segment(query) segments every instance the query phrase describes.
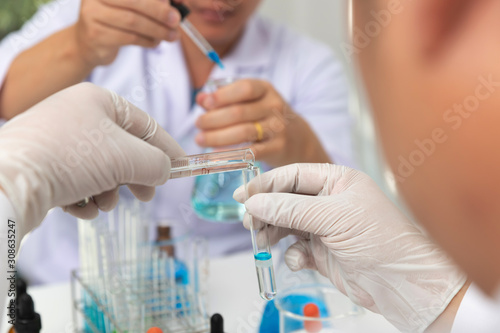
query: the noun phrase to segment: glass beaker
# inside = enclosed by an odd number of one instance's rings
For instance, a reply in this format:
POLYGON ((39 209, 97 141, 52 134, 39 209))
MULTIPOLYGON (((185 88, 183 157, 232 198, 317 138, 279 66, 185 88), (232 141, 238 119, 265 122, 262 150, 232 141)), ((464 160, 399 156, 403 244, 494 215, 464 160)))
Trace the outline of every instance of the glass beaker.
POLYGON ((356 331, 356 317, 362 314, 364 310, 353 303, 344 295, 333 286, 317 284, 312 284, 288 289, 280 293, 275 300, 275 305, 279 312, 279 321, 280 333, 302 332, 311 333, 343 333, 356 331))
MULTIPOLYGON (((245 211, 244 205, 237 202, 233 199, 233 193, 239 186, 243 184, 242 171, 234 171, 204 176, 196 178, 191 200, 192 206, 195 212, 199 217, 213 222, 232 223, 240 222, 243 218, 245 211)), ((212 93, 224 86, 234 83, 237 79, 233 77, 227 77, 208 81, 204 89, 207 92, 212 93)), ((210 152, 214 150, 208 150, 204 152, 210 152)))

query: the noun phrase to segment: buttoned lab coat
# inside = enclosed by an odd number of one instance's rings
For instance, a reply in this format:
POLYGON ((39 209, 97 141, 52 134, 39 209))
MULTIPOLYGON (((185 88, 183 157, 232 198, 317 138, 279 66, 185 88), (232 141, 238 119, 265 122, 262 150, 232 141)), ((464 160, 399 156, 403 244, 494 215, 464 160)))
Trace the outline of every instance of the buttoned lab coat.
MULTIPOLYGON (((328 47, 260 17, 256 16, 249 20, 241 39, 231 54, 223 59, 225 70, 215 67, 209 78, 233 77, 253 77, 270 81, 292 108, 296 112, 308 121, 332 159, 337 164, 351 165, 352 156, 350 126, 351 122, 348 112, 348 90, 341 64, 334 56, 328 47)), ((181 145, 188 154, 202 153, 202 149, 193 141, 197 132, 195 120, 206 111, 199 106, 191 107, 192 87, 180 42, 162 42, 156 49, 149 49, 133 46, 122 47, 115 61, 108 66, 97 67, 88 77, 88 81, 117 92, 154 117, 181 145)), ((54 282, 68 279, 70 270, 78 266, 78 243, 76 219, 56 208, 49 214, 42 225, 30 235, 19 255, 19 270, 34 283, 54 282)), ((210 255, 222 255, 251 247, 250 234, 241 224, 218 224, 200 220, 193 212, 189 205, 194 179, 181 179, 171 181, 159 188, 152 204, 152 223, 166 218, 175 223, 174 234, 181 234, 189 230, 209 238, 210 255)), ((80 1, 62 0, 41 7, 37 13, 22 29, 7 36, 0 44, 0 81, 2 85, 11 63, 20 52, 31 47, 55 32, 69 26, 77 21, 80 1)), ((27 94, 31 87, 26 87, 27 94)))

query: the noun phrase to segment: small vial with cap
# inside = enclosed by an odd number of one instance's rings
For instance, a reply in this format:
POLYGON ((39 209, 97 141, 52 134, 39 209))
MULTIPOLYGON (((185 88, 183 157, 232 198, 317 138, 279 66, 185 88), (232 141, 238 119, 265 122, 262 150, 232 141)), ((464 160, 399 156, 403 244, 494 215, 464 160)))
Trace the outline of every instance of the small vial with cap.
POLYGON ((304 317, 309 318, 311 318, 311 320, 306 319, 305 321, 304 319, 304 328, 307 333, 317 333, 321 331, 322 327, 322 323, 323 322, 314 320, 314 318, 320 318, 320 312, 319 307, 315 304, 313 303, 309 303, 304 306, 303 311, 304 317))
POLYGON ((217 314, 212 315, 210 322, 210 333, 224 333, 224 327, 223 318, 221 314, 215 313, 217 314))
POLYGON ((148 329, 147 333, 163 333, 163 332, 160 328, 156 327, 152 327, 148 329))

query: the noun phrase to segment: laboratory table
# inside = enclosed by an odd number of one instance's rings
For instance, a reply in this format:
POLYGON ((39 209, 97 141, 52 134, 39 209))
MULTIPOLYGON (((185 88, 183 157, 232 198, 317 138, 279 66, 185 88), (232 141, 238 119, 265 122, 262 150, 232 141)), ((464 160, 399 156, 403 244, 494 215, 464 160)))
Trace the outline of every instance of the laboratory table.
MULTIPOLYGON (((210 264, 210 275, 208 283, 209 291, 209 311, 220 313, 224 317, 226 333, 251 333, 258 332, 262 313, 266 302, 259 297, 257 281, 252 253, 243 252, 223 258, 211 259, 210 264)), ((28 292, 34 299, 36 311, 42 316, 42 333, 74 333, 72 318, 71 288, 69 282, 67 283, 28 287, 28 292)), ((367 311, 362 315, 356 318, 360 333, 390 333, 398 331, 380 315, 367 311)), ((7 319, 3 317, 0 333, 7 332, 7 319)))

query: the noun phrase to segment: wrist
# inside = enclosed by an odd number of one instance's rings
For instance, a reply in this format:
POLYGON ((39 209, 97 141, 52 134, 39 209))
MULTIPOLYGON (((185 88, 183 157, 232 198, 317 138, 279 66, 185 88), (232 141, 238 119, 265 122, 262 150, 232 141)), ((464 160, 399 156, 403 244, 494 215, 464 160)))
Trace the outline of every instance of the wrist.
POLYGON ((307 121, 297 114, 296 113, 295 119, 300 127, 299 133, 305 133, 301 139, 301 143, 303 149, 299 150, 303 153, 299 156, 299 163, 332 163, 329 157, 315 133, 307 121))
POLYGON ((12 220, 17 222, 18 215, 16 210, 11 199, 9 197, 5 190, 0 186, 0 215, 2 215, 2 219, 7 220, 12 220))
POLYGON ((453 326, 454 320, 459 308, 462 301, 471 282, 467 281, 460 290, 454 297, 450 302, 446 308, 437 318, 425 331, 425 333, 437 333, 450 332, 453 326))
POLYGON ((19 149, 7 155, 8 159, 0 161, 0 182, 2 189, 1 195, 8 199, 14 208, 19 225, 23 227, 18 234, 23 235, 30 230, 37 227, 47 212, 51 201, 51 188, 49 182, 44 177, 40 177, 39 164, 36 168, 30 165, 30 160, 24 156, 31 156, 32 150, 26 150, 19 142, 13 142, 13 146, 19 147, 19 149))
POLYGON ((67 54, 72 58, 78 67, 89 73, 96 67, 99 65, 94 54, 90 49, 87 44, 79 35, 78 29, 77 27, 78 23, 76 23, 68 28, 69 41, 67 50, 67 54))

